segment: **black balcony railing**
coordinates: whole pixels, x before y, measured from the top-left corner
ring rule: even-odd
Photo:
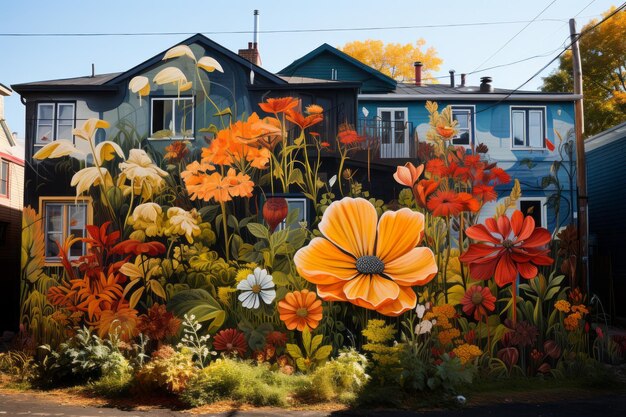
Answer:
[[[388,159],[396,159],[413,158],[416,154],[416,148],[414,131],[412,122],[400,121],[389,121],[376,118],[374,119],[359,119],[358,124],[358,132],[365,139],[362,143],[362,148],[370,150],[370,154],[373,158]]]

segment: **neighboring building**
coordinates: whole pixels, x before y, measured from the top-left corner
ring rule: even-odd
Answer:
[[[626,306],[619,301],[619,296],[626,293],[626,243],[623,238],[626,234],[626,218],[622,211],[626,203],[626,171],[624,167],[626,160],[626,122],[616,126],[585,140],[585,148],[587,171],[587,181],[590,245],[591,292],[598,294],[603,302],[605,311],[613,316],[626,318]]]
[[[11,94],[12,90],[0,83],[0,272],[0,277],[6,301],[0,304],[0,333],[4,330],[16,330],[19,295],[19,282],[17,278],[20,273],[20,252],[21,230],[24,183],[24,171],[23,148],[16,142],[16,138],[9,128],[4,115],[4,97]]]
[[[573,175],[567,175],[564,167],[572,172],[575,156],[570,157],[565,151],[571,146],[574,126],[574,101],[579,97],[573,94],[507,90],[491,87],[491,78],[483,77],[480,87],[465,86],[465,75],[458,86],[452,71],[450,84],[424,85],[421,81],[421,64],[416,63],[416,83],[399,83],[331,46],[324,44],[280,71],[279,75],[321,78],[337,81],[362,82],[358,99],[359,117],[356,129],[366,137],[372,169],[378,173],[371,175],[372,189],[388,191],[387,198],[393,198],[402,187],[388,181],[395,167],[408,161],[418,162],[418,143],[425,140],[429,119],[425,105],[427,101],[436,101],[440,109],[448,105],[452,106],[454,118],[458,120],[459,136],[451,142],[469,148],[482,144],[488,146],[490,158],[521,183],[523,196],[519,204],[523,211],[531,209],[538,223],[553,231],[574,220],[575,188]],[[549,197],[556,191],[554,183],[543,179],[551,174],[556,170],[563,201],[558,216]],[[491,204],[482,211],[483,216],[492,216],[495,204]],[[498,187],[499,195],[505,198],[510,192],[510,187]]]

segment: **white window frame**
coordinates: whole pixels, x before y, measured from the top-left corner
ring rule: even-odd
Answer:
[[[539,196],[540,197],[519,197],[517,204],[517,209],[521,211],[521,201],[537,201],[540,203],[541,213],[542,225],[536,225],[537,227],[541,226],[542,227],[547,228],[547,197],[543,197]],[[522,213],[525,215],[527,213]]]
[[[304,208],[303,212],[299,213],[300,217],[301,217],[306,221],[308,222],[308,217],[309,219],[308,212],[308,202],[307,198],[301,197],[284,197],[287,202],[288,206],[290,202],[301,202]],[[284,220],[277,226],[277,230],[283,230],[286,226],[285,220]]]
[[[547,128],[547,106],[510,106],[510,146],[511,150],[547,150],[546,142],[548,129]],[[538,110],[542,112],[543,117],[542,134],[543,146],[539,147],[534,147],[529,145],[528,129],[529,131],[528,122],[528,116],[531,111],[538,111]],[[524,146],[519,146],[515,145],[513,123],[513,115],[515,111],[524,111]]]
[[[69,138],[59,138],[59,120],[58,116],[59,112],[59,106],[72,106],[72,123],[71,130],[72,132],[76,125],[76,104],[73,102],[40,102],[42,103],[37,103],[35,129],[35,137],[33,141],[35,147],[42,147],[59,139],[67,139],[74,142],[74,137],[73,133]],[[51,140],[45,143],[39,143],[40,133],[40,123],[39,125],[40,117],[40,108],[43,106],[52,106],[51,132],[52,136]]]
[[[451,105],[452,113],[452,118],[454,115],[454,110],[464,110],[469,112],[471,117],[470,116],[471,125],[469,128],[469,133],[470,135],[469,140],[469,144],[460,144],[454,143],[454,140],[460,138],[460,136],[456,136],[451,139],[451,143],[456,146],[463,146],[466,148],[471,148],[475,142],[476,120],[476,105]]]
[[[59,243],[63,244],[65,240],[69,235],[70,228],[67,223],[69,216],[69,206],[85,205],[85,220],[83,232],[83,237],[87,237],[87,230],[86,226],[93,223],[92,200],[89,198],[82,198],[76,199],[69,197],[40,197],[39,212],[41,216],[43,224],[42,224],[44,235],[44,248],[45,264],[51,266],[61,265],[61,261],[60,257],[47,256],[48,250],[48,232],[47,207],[54,205],[62,206],[62,221],[61,240]],[[70,256],[69,260],[76,260],[81,256],[86,254],[87,247],[86,243],[82,243],[82,253],[78,256]]]
[[[377,119],[380,126],[380,141],[379,145],[380,149],[380,158],[406,158],[410,157],[410,144],[409,142],[411,138],[408,128],[409,118],[408,111],[408,107],[379,107],[377,110]],[[406,151],[407,156],[395,156],[395,150],[392,149],[391,156],[383,156],[387,152],[383,152],[383,146],[398,146],[395,142],[395,138],[391,137],[391,142],[383,144],[382,139],[383,122],[382,117],[382,112],[389,112],[393,115],[391,131],[395,134],[395,126],[392,124],[396,122],[394,111],[404,111],[405,139],[403,146],[407,148]]]
[[[5,159],[0,159],[0,197],[6,198],[10,198],[10,176],[11,166],[8,161],[4,160]],[[2,192],[1,187],[2,184],[6,184],[6,188],[5,193]],[[3,175],[6,166],[6,176]]]
[[[167,96],[165,97],[151,97],[150,104],[149,124],[150,134],[148,139],[157,141],[162,140],[195,140],[195,96]],[[156,138],[152,136],[154,135],[153,128],[153,123],[154,101],[172,101],[172,110],[174,107],[174,103],[179,100],[191,100],[192,109],[191,110],[191,124],[192,136],[187,137],[180,135],[176,135],[177,132],[174,132],[175,135],[171,137],[161,138]],[[172,113],[172,122],[173,126],[176,126],[176,117],[174,109]]]

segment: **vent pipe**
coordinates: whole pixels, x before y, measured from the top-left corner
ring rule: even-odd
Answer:
[[[419,62],[414,62],[415,72],[415,85],[418,86],[422,86],[422,69],[423,63],[418,61]]]
[[[492,84],[491,86],[492,79],[491,77],[485,76],[486,77],[481,77],[480,92],[484,92],[488,93],[494,91]]]
[[[253,45],[255,49],[258,49],[259,39],[259,10],[255,9],[253,14],[254,16],[254,28]]]
[[[463,73],[461,75],[461,87],[464,87],[466,84],[466,75],[467,74]]]
[[[455,70],[451,70],[449,71],[450,77],[450,87],[454,88],[455,86]]]

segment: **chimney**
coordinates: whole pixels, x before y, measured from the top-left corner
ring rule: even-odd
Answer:
[[[259,11],[254,9],[254,27],[253,42],[248,42],[248,49],[239,49],[238,55],[256,65],[261,67],[261,60],[258,48],[259,17]]]
[[[422,86],[422,68],[423,64],[422,63],[418,61],[419,62],[414,62],[415,72],[415,85],[418,86]]]
[[[481,77],[480,92],[486,92],[484,93],[494,92],[492,84],[491,86],[492,79],[491,77],[485,76],[486,77]]]
[[[451,70],[449,71],[450,77],[450,87],[454,88],[455,86],[455,70]]]
[[[92,63],[91,68],[92,72],[91,77],[95,77],[95,63]]]
[[[463,73],[461,75],[461,87],[464,87],[466,84],[466,75],[467,74]]]

